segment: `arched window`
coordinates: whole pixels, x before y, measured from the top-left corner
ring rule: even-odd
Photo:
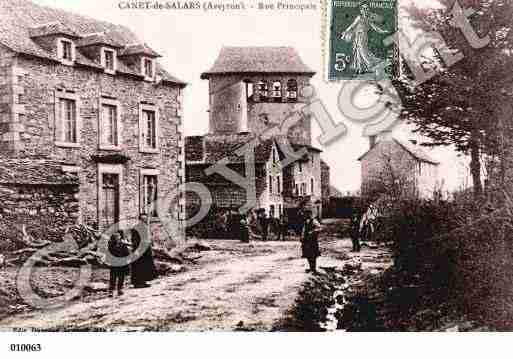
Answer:
[[[281,102],[282,92],[281,82],[277,80],[273,82],[272,89],[272,97],[275,102]]]
[[[268,87],[267,83],[263,80],[261,80],[258,84],[258,89],[261,101],[263,101],[267,100],[268,96]]]
[[[291,79],[287,81],[287,98],[288,100],[293,102],[297,101],[298,93],[298,87],[297,82],[295,79]]]

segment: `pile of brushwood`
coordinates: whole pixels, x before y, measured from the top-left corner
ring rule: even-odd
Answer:
[[[26,227],[22,226],[19,235],[10,237],[11,245],[9,249],[4,251],[0,259],[0,267],[18,266],[24,264],[30,257],[35,266],[54,266],[77,267],[89,264],[94,266],[105,267],[105,253],[101,244],[101,233],[83,224],[78,224],[68,228],[63,237],[63,241],[57,243],[42,239],[38,239],[27,232]],[[182,264],[186,262],[194,262],[201,257],[197,252],[209,249],[208,245],[194,242],[179,250],[170,251],[161,247],[153,246],[152,250],[154,258],[158,267],[169,268],[169,264]]]

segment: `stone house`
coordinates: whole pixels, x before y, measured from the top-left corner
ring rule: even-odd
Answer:
[[[389,134],[384,134],[379,139],[370,138],[371,145],[369,150],[358,159],[361,163],[362,185],[361,189],[362,195],[372,197],[381,193],[390,193],[406,195],[424,198],[432,198],[436,191],[440,189],[439,172],[439,163],[413,142],[409,142],[394,138]]]
[[[164,70],[157,60],[161,56],[142,42],[127,28],[56,9],[40,6],[26,0],[0,0],[0,92],[0,149],[3,157],[33,161],[44,160],[60,166],[63,172],[76,174],[79,182],[77,221],[103,229],[119,221],[135,222],[142,213],[152,213],[154,232],[158,238],[161,228],[159,217],[168,213],[159,213],[150,203],[178,185],[184,174],[182,127],[182,92],[185,84]],[[162,211],[178,215],[179,205]]]
[[[207,176],[204,170],[222,159],[226,159],[228,166],[241,175],[245,175],[244,156],[234,156],[234,152],[252,140],[257,144],[254,149],[255,163],[255,184],[257,191],[256,209],[263,209],[269,216],[277,218],[282,213],[311,202],[320,213],[322,209],[322,188],[329,176],[324,176],[324,183],[321,177],[321,151],[311,146],[311,118],[303,115],[301,110],[306,101],[301,92],[315,73],[303,63],[295,49],[288,47],[224,47],[210,70],[202,74],[201,78],[209,81],[209,133],[204,136],[187,137],[186,142],[186,182],[201,182],[211,190],[214,207],[234,212],[247,202],[247,194],[243,188],[217,174]],[[302,154],[291,159],[290,152],[297,154],[300,150]],[[283,144],[285,137],[290,142],[290,147]],[[192,198],[188,208],[195,203]]]
[[[209,190],[212,196],[213,204],[220,209],[237,209],[245,205],[248,200],[247,192],[243,187],[237,186],[227,178],[217,173],[208,176],[204,170],[224,159],[229,161],[228,167],[241,176],[246,176],[246,164],[244,156],[235,155],[236,150],[253,139],[248,133],[229,136],[199,136],[187,137],[185,147],[187,167],[187,183],[196,182],[204,184]],[[256,208],[266,208],[269,215],[276,217],[283,213],[283,182],[281,160],[283,156],[274,140],[267,140],[258,144],[255,149],[255,175],[251,180],[255,185],[256,199]],[[193,196],[187,198],[187,206],[192,208],[201,205]]]

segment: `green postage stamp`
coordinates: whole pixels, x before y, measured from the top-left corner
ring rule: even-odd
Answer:
[[[328,80],[380,80],[394,76],[398,55],[397,47],[393,45],[385,46],[383,40],[394,34],[398,27],[398,21],[397,0],[328,0],[331,8],[331,15],[329,39],[329,62]]]

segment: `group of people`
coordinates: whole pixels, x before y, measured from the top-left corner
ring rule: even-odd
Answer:
[[[255,215],[251,213],[248,215],[243,214],[239,216],[239,226],[238,231],[241,242],[248,243],[251,238],[258,238],[264,241],[269,240],[271,233],[274,233],[277,241],[283,240],[287,240],[288,232],[288,222],[285,216],[282,215],[278,218],[271,218],[266,215],[264,211],[260,211]],[[256,234],[252,229],[252,227],[256,229]]]
[[[151,246],[151,240],[149,236],[141,235],[139,228],[133,228],[126,232],[121,230],[112,234],[108,242],[108,248],[109,254],[113,257],[107,262],[110,268],[109,291],[109,296],[113,297],[115,289],[119,295],[123,295],[125,279],[129,274],[131,283],[136,288],[142,288],[149,287],[148,282],[157,277]],[[126,234],[128,231],[128,239]]]
[[[306,271],[315,274],[317,273],[317,258],[321,255],[318,238],[322,228],[319,220],[313,216],[313,211],[307,208],[303,213],[303,220],[301,240],[301,247],[302,257],[307,259],[309,267]],[[249,221],[247,217],[243,215],[240,221],[240,238],[242,243],[249,243],[252,234]],[[267,215],[265,213],[259,212],[257,215],[257,220],[260,221],[260,226],[262,234],[262,238],[265,242],[268,238],[269,223]],[[279,226],[277,232],[277,241],[281,239],[285,240],[288,233],[288,224],[284,216],[280,216],[279,221]]]

